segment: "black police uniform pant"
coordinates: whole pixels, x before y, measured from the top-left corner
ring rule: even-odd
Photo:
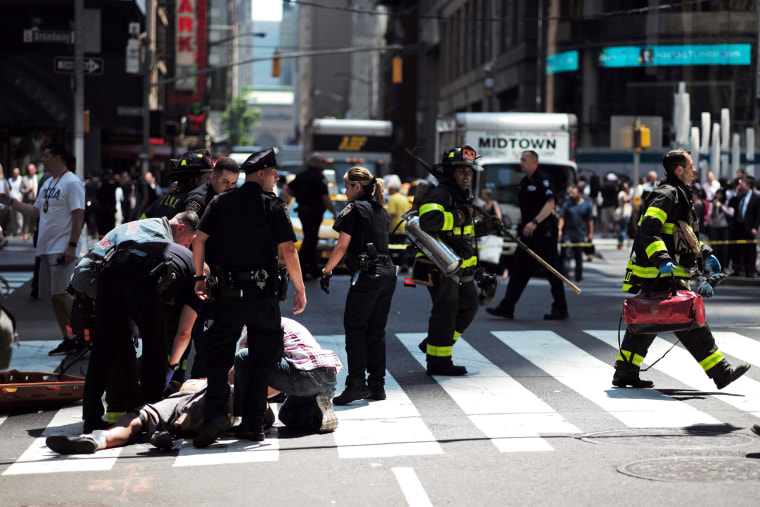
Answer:
[[[688,330],[673,332],[697,362],[700,362],[718,350],[709,326],[707,323],[703,326]],[[638,355],[645,358],[648,350],[656,336],[656,333],[652,334],[648,333],[636,333],[626,330],[621,346],[621,350],[628,351]]]
[[[498,306],[502,310],[508,313],[514,313],[515,306],[536,269],[541,264],[523,249],[518,248],[515,253],[505,297]],[[521,237],[522,241],[535,253],[555,269],[559,266],[559,256],[557,246],[557,235],[554,233],[549,235],[533,236],[529,238]],[[561,312],[567,311],[567,306],[563,283],[560,279],[543,268],[546,272],[553,298],[552,311]]]
[[[320,208],[299,206],[298,213],[303,229],[303,241],[299,253],[299,258],[301,262],[302,273],[314,276],[319,276],[319,267],[317,256],[317,246],[320,226],[322,221],[324,210]]]
[[[98,306],[96,320],[98,335],[92,345],[83,395],[83,412],[85,420],[92,421],[102,418],[104,412],[101,397],[108,386],[109,411],[128,411],[141,404],[152,403],[162,399],[167,368],[166,327],[166,305],[157,291],[144,266],[127,264],[118,267],[106,268],[101,274],[98,287]],[[142,340],[142,356],[138,383],[136,357],[130,324],[131,319],[139,329]],[[108,381],[118,378],[119,382]]]
[[[375,275],[364,273],[360,274],[355,285],[349,287],[344,313],[344,325],[346,336],[346,349],[348,365],[348,377],[364,380],[366,371],[370,381],[385,379],[386,353],[385,330],[392,299],[396,285],[395,266],[377,266]]]
[[[209,318],[213,320],[213,324],[204,334],[202,340],[202,349],[206,356],[205,360],[208,382],[207,400],[204,419],[208,421],[228,414],[226,405],[230,392],[228,373],[233,364],[236,348],[243,326],[247,326],[248,344],[250,363],[248,374],[247,392],[240,397],[243,404],[239,409],[244,423],[255,425],[263,424],[263,417],[266,409],[267,391],[267,375],[280,359],[283,347],[283,335],[279,302],[277,296],[263,296],[256,293],[260,290],[255,288],[245,288],[243,297],[218,296],[211,306]]]
[[[427,344],[437,347],[451,347],[454,343],[454,332],[463,333],[475,317],[479,307],[476,287],[472,280],[460,283],[447,276],[435,268],[432,272],[433,285],[428,288],[432,301],[432,308],[429,320]]]

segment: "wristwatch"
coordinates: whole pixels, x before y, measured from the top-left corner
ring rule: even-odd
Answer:
[[[194,277],[194,281],[202,281],[206,279],[206,276],[204,275],[197,275],[195,276]]]
[[[73,241],[71,241],[67,244],[70,246],[76,248],[78,243]]]
[[[535,218],[530,222],[536,225],[540,224],[539,223]]]
[[[326,272],[324,268],[323,267],[321,272],[323,277],[327,277],[328,278],[332,277],[332,272],[328,273]]]
[[[169,364],[168,367],[170,369],[174,371],[175,371],[179,370],[180,366],[180,365],[179,361],[178,363],[171,365],[173,364]]]

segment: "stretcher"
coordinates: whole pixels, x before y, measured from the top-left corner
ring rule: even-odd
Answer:
[[[29,372],[14,370],[0,372],[0,411],[11,408],[30,407],[53,407],[65,405],[82,399],[83,395],[85,378],[77,376],[42,372]]]

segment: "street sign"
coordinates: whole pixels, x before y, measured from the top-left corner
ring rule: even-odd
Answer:
[[[23,42],[27,43],[71,44],[74,43],[74,31],[53,30],[25,29],[23,32]]]
[[[88,75],[102,75],[104,64],[103,58],[89,57],[84,57],[84,72]],[[74,57],[55,57],[54,71],[58,73],[72,73],[74,70]]]

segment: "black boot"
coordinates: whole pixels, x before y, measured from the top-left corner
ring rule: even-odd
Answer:
[[[650,388],[654,387],[654,383],[649,380],[643,380],[639,378],[640,368],[627,362],[619,360],[615,362],[615,371],[612,382],[613,386],[618,387],[626,387],[630,386],[634,388]]]
[[[467,369],[463,366],[458,366],[453,364],[451,357],[441,357],[427,356],[427,375],[458,376],[463,376],[467,374]]]
[[[735,367],[731,366],[726,359],[722,359],[719,363],[707,372],[708,376],[713,379],[716,385],[719,390],[724,388],[740,377],[749,370],[750,365],[746,363],[742,363]]]
[[[348,377],[346,384],[346,387],[343,393],[332,400],[335,405],[345,405],[353,401],[364,399],[370,396],[370,391],[367,387],[365,380],[352,378]]]
[[[386,394],[384,388],[384,379],[380,379],[376,380],[368,380],[368,386],[370,393],[367,399],[376,400],[378,401],[386,399]]]
[[[421,341],[418,345],[419,350],[424,354],[428,353],[427,352],[427,347],[428,339],[427,337]]]

